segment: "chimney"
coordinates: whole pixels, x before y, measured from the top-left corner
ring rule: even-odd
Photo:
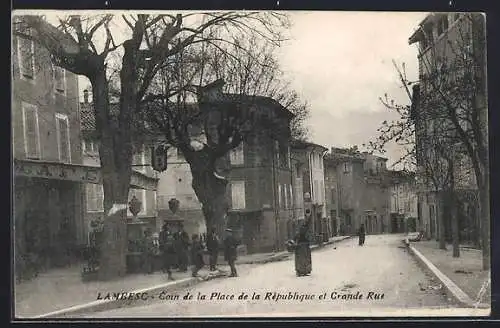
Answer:
[[[88,99],[89,101],[88,97],[89,97],[88,91],[86,88],[83,92],[84,96],[84,103],[87,104],[88,104]]]

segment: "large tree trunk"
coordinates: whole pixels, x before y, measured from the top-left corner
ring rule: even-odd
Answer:
[[[96,122],[101,144],[99,148],[103,181],[105,217],[103,231],[103,243],[101,247],[101,252],[99,272],[99,280],[108,280],[126,274],[127,230],[127,210],[128,196],[131,174],[132,145],[131,140],[131,119],[130,114],[135,107],[135,100],[129,91],[131,83],[135,83],[133,79],[123,78],[127,75],[127,65],[124,59],[121,84],[123,97],[120,102],[120,115],[118,120],[112,118],[109,109],[108,82],[105,75],[105,70],[96,72],[95,76],[91,79]]]
[[[202,204],[202,209],[204,216],[207,229],[215,227],[218,234],[222,236],[226,224],[225,219],[228,207],[226,196],[226,191],[227,181],[226,179],[216,175],[216,160],[207,148],[200,151],[189,151],[184,154],[190,166],[193,179],[192,186],[199,200]]]
[[[438,232],[439,248],[445,250],[446,250],[446,236],[444,216],[445,214],[444,207],[445,209],[445,200],[443,196],[443,192],[438,192],[437,195],[437,207],[436,212],[437,210],[438,228]]]

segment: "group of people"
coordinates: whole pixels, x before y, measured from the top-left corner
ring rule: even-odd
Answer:
[[[172,270],[176,264],[181,272],[187,272],[190,261],[192,266],[192,277],[198,276],[198,272],[205,266],[204,256],[206,248],[209,259],[209,267],[210,271],[216,271],[220,247],[224,246],[224,258],[228,263],[231,269],[231,277],[237,276],[235,264],[237,256],[237,248],[239,241],[234,235],[232,229],[226,229],[227,236],[224,239],[222,244],[215,227],[212,227],[205,238],[197,234],[193,234],[190,240],[188,235],[181,226],[178,232],[172,232],[166,222],[162,228],[158,240],[159,243],[158,248],[162,262],[162,271],[168,274],[168,279],[173,280]]]

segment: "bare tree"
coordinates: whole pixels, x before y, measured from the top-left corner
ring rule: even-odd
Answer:
[[[419,81],[408,81],[403,73],[399,69],[400,79],[412,102],[412,106],[397,106],[404,109],[398,121],[383,125],[379,138],[372,143],[374,149],[381,149],[390,141],[406,141],[416,137],[417,143],[413,140],[408,143],[408,154],[416,159],[419,167],[421,164],[421,147],[433,147],[437,151],[431,156],[437,156],[449,163],[449,170],[455,171],[447,185],[453,187],[457,192],[457,182],[461,185],[459,189],[478,188],[478,206],[481,223],[481,239],[483,254],[483,269],[490,269],[489,226],[489,183],[487,113],[485,34],[485,21],[482,14],[467,13],[456,16],[453,27],[434,43],[431,36],[425,29],[421,29],[420,72]],[[433,129],[439,129],[439,142],[434,144],[425,144],[429,134],[429,124],[438,124]],[[463,172],[468,166],[472,167],[474,179],[464,185]],[[457,226],[454,218],[452,229],[453,235],[458,235]],[[417,83],[419,87],[413,87],[413,96],[409,87]],[[455,212],[456,206],[451,205],[451,209]],[[458,242],[454,236],[454,245]],[[457,176],[463,177],[457,180]]]
[[[131,165],[133,149],[133,124],[137,119],[144,99],[151,83],[164,63],[184,49],[197,44],[206,43],[217,45],[226,43],[226,39],[207,37],[206,33],[212,30],[236,30],[240,33],[257,33],[270,42],[279,43],[282,39],[281,28],[287,26],[287,19],[283,14],[251,12],[218,12],[216,13],[195,13],[150,15],[144,14],[126,14],[119,16],[111,14],[86,17],[75,15],[59,19],[59,26],[52,25],[43,16],[23,16],[23,23],[13,29],[16,34],[23,34],[28,29],[34,32],[33,38],[49,51],[54,64],[76,74],[86,76],[90,81],[91,85],[97,132],[100,143],[99,152],[103,177],[104,195],[104,208],[107,213],[103,231],[105,243],[103,248],[99,275],[102,280],[125,274],[126,234],[125,220],[131,174],[132,170]],[[109,56],[114,51],[121,51],[122,55],[119,64],[119,78],[120,92],[118,113],[114,116],[110,110],[109,99],[110,95],[108,70]],[[121,43],[117,42],[119,35],[126,39]],[[100,47],[98,40],[99,35],[104,39]],[[115,28],[126,26],[126,31]]]
[[[226,190],[227,180],[223,177],[225,169],[224,158],[230,150],[238,146],[241,142],[262,132],[274,139],[289,138],[292,133],[288,125],[288,120],[296,113],[301,114],[295,124],[300,129],[295,136],[304,136],[303,122],[308,112],[307,104],[303,103],[284,80],[274,55],[274,46],[257,38],[243,38],[238,36],[226,47],[201,46],[197,52],[181,52],[177,61],[165,68],[174,72],[164,74],[159,84],[163,87],[162,94],[151,94],[150,99],[164,98],[164,102],[149,104],[146,120],[152,121],[154,125],[163,132],[168,143],[181,150],[190,167],[193,178],[192,186],[202,206],[207,227],[214,226],[222,230],[227,209],[226,198]],[[206,82],[216,80],[221,92],[215,100],[207,99],[203,94],[204,87],[193,85],[194,81]],[[282,120],[272,115],[275,110],[281,111],[287,119]],[[183,69],[183,74],[172,73]],[[193,127],[197,127],[196,132],[192,132]],[[176,76],[185,80],[179,81]]]

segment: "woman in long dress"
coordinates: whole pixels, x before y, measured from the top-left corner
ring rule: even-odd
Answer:
[[[300,228],[298,233],[295,238],[295,244],[296,242],[295,251],[295,268],[297,276],[304,276],[310,274],[312,270],[311,252],[310,247],[310,242],[308,234],[309,224],[309,220],[300,227]]]

